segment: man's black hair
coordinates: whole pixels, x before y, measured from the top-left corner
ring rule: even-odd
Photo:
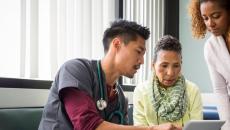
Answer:
[[[136,23],[136,22],[124,20],[116,20],[118,21],[114,21],[109,28],[106,29],[103,36],[103,42],[105,54],[108,51],[110,44],[113,38],[120,36],[125,44],[127,44],[131,41],[135,41],[136,40],[138,35],[142,37],[146,40],[149,38],[150,33],[149,28],[142,26]]]

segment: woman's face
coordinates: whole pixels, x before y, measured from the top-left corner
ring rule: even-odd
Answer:
[[[201,3],[200,9],[201,13],[202,16],[205,24],[209,32],[213,33],[216,36],[225,35],[227,32],[229,26],[230,21],[230,17],[226,9],[222,8],[221,7],[217,2],[209,1]]]
[[[181,56],[180,54],[174,51],[160,50],[157,54],[157,58],[155,63],[153,64],[153,68],[155,71],[155,73],[158,78],[161,85],[162,86],[166,88],[171,86],[175,84],[177,80],[180,75],[181,69],[181,65],[182,61]]]

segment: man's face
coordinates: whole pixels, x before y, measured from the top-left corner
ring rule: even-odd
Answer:
[[[122,75],[127,76],[125,77],[133,78],[134,75],[140,67],[140,65],[144,63],[144,56],[146,49],[145,45],[145,41],[142,37],[138,36],[136,40],[137,41],[131,41],[127,44],[126,45],[123,43],[122,42],[121,47],[117,53],[116,58],[116,63],[121,74]]]

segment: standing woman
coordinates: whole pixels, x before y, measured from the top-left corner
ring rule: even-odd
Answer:
[[[212,34],[205,44],[204,53],[205,59],[208,67],[212,83],[214,91],[218,98],[218,109],[221,120],[227,120],[222,130],[229,130],[230,126],[230,94],[229,96],[230,90],[230,1],[228,0],[191,0],[189,7],[189,12],[192,18],[191,20],[192,24],[192,28],[193,36],[197,38],[203,38],[208,30]]]

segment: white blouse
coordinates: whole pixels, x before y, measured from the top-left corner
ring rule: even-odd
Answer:
[[[209,71],[209,72],[211,79],[214,93],[215,93],[218,99],[218,107],[219,115],[221,120],[225,120],[227,121],[223,127],[222,126],[222,130],[229,130],[230,128],[230,79],[230,53],[228,52],[226,44],[222,36],[217,37],[213,35],[206,41],[204,48],[204,55]]]

